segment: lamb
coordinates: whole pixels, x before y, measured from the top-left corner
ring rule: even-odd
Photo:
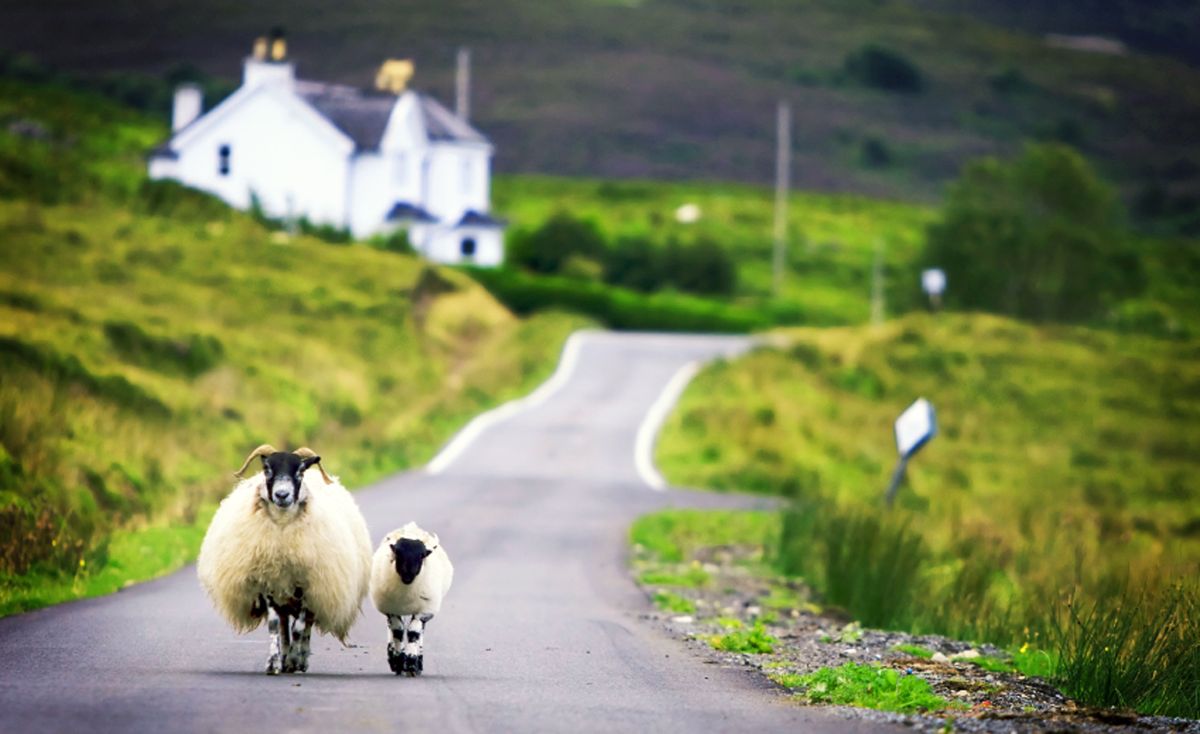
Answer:
[[[420,675],[423,671],[423,633],[426,625],[439,612],[444,597],[453,582],[453,567],[436,534],[429,533],[411,522],[385,536],[375,553],[371,575],[371,597],[376,608],[386,616],[389,630],[388,653],[389,668],[396,674]]]
[[[346,644],[346,636],[359,614],[370,582],[371,544],[366,522],[349,492],[320,465],[321,458],[307,447],[284,453],[265,444],[255,449],[234,476],[242,477],[253,458],[262,458],[263,471],[240,482],[221,503],[205,535],[198,560],[198,577],[217,610],[236,631],[243,633],[256,629],[266,618],[271,638],[266,674],[307,672],[313,626]],[[316,464],[322,479],[306,471]]]

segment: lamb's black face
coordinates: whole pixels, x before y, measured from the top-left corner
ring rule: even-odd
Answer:
[[[312,465],[320,461],[320,457],[301,457],[289,452],[276,452],[262,458],[265,481],[262,498],[282,509],[298,506],[307,501],[307,494],[302,481],[304,472]]]
[[[424,543],[418,540],[403,538],[391,546],[394,557],[395,568],[403,583],[407,585],[412,583],[421,570],[424,559],[432,553],[432,549],[427,549]]]

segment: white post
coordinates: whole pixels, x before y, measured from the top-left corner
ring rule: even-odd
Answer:
[[[457,116],[463,121],[467,121],[469,116],[470,68],[470,51],[466,47],[458,49],[457,55],[456,89],[456,100],[455,111]]]
[[[784,101],[780,99],[777,110],[777,147],[773,263],[773,290],[776,297],[781,293],[785,260],[785,243],[787,232],[787,203],[790,174],[790,151],[791,147],[790,124],[790,106]]]
[[[871,323],[875,325],[883,324],[885,316],[885,299],[883,277],[884,244],[882,238],[876,238],[875,253],[872,271],[871,314]]]

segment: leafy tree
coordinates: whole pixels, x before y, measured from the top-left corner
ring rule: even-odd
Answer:
[[[565,212],[558,212],[532,232],[517,232],[510,238],[508,256],[509,263],[540,273],[559,273],[570,257],[574,255],[597,261],[603,261],[606,250],[606,243],[597,226],[591,221],[577,219]]]
[[[969,163],[960,179],[951,186],[943,218],[929,228],[922,265],[940,267],[948,273],[946,300],[947,306],[992,311],[1034,320],[1080,320],[1097,316],[1105,305],[1118,298],[1134,294],[1145,287],[1141,264],[1125,242],[1119,207],[1115,195],[1077,151],[1059,144],[1028,145],[1022,156],[1011,163],[988,158]]]

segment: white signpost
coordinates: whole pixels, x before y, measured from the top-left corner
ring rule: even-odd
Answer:
[[[886,504],[890,507],[905,473],[908,460],[937,433],[936,415],[932,404],[924,398],[919,398],[896,419],[894,426],[895,437],[899,459],[886,492]]]
[[[922,271],[921,277],[922,287],[929,297],[931,307],[934,311],[940,308],[941,301],[941,297],[945,290],[946,286],[946,276],[943,270],[936,268],[930,268]]]

